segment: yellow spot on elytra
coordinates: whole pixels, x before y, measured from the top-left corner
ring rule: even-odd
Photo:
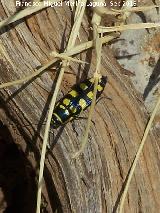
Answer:
[[[83,109],[87,106],[86,101],[84,99],[80,99],[79,102],[79,104],[82,108]]]
[[[68,93],[73,97],[76,97],[78,95],[77,91],[73,90]]]
[[[65,109],[65,106],[62,105],[58,106],[62,109]]]
[[[69,105],[70,101],[70,100],[66,98],[63,100],[63,104],[67,106]]]
[[[88,98],[92,99],[93,97],[93,92],[91,90],[87,95]]]
[[[85,83],[81,83],[80,86],[80,88],[84,90],[88,88],[88,87]]]
[[[103,90],[103,88],[100,84],[99,86],[98,84],[97,89],[99,92]]]
[[[76,113],[77,109],[75,108],[74,107],[72,112],[75,113]]]
[[[71,106],[70,109],[72,113],[76,113],[77,109],[76,107]]]

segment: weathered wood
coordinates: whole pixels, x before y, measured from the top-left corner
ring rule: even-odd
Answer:
[[[108,48],[104,46],[102,61],[102,73],[108,76],[109,82],[104,91],[104,95],[112,99],[110,100],[104,98],[96,105],[95,114],[93,119],[96,124],[91,126],[89,142],[83,154],[79,159],[72,161],[71,154],[79,148],[81,139],[85,129],[86,121],[80,120],[74,122],[76,132],[70,122],[65,127],[54,131],[54,137],[50,141],[51,147],[47,154],[45,172],[45,181],[43,205],[47,202],[47,207],[48,212],[55,212],[55,210],[66,212],[115,212],[117,207],[124,182],[141,140],[148,117],[141,98],[135,91],[129,81],[129,77],[124,75],[121,68],[111,54]],[[53,50],[62,50],[65,46],[69,34],[71,23],[70,19],[71,15],[70,10],[65,6],[58,8],[49,8],[18,23],[12,24],[1,31],[0,41],[1,67],[0,82],[7,82],[21,78],[33,72],[36,67],[46,63],[49,59],[49,53]],[[0,113],[1,119],[10,129],[15,140],[22,148],[28,158],[32,163],[33,167],[37,168],[39,161],[39,155],[44,127],[49,101],[55,84],[55,73],[50,71],[45,73],[40,77],[31,82],[25,84],[21,86],[14,86],[0,91],[1,112]],[[160,192],[159,164],[160,162],[158,153],[159,149],[158,140],[153,129],[148,139],[134,175],[125,204],[125,212],[155,212],[160,206],[159,202]],[[68,91],[72,85],[76,82],[76,78],[84,77],[89,74],[93,73],[95,65],[95,56],[93,51],[89,50],[82,54],[82,59],[92,63],[90,67],[87,64],[85,67],[72,63],[68,70],[76,74],[76,75],[66,73],[61,88],[63,92]],[[9,4],[3,0],[0,8],[0,12],[4,18],[15,11],[14,4]],[[82,41],[87,40],[88,28],[87,19],[84,20],[80,36]],[[87,116],[87,111],[82,115]]]

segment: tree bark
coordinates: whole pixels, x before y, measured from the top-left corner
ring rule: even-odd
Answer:
[[[137,94],[135,90],[131,84],[128,76],[124,75],[122,69],[113,57],[109,48],[104,46],[102,55],[102,74],[108,76],[108,81],[103,96],[108,98],[101,99],[96,106],[93,120],[95,124],[91,126],[89,141],[82,155],[77,159],[73,161],[70,155],[79,149],[81,140],[85,130],[86,121],[80,119],[67,124],[66,126],[58,129],[50,133],[50,147],[47,152],[44,177],[45,183],[43,190],[43,195],[42,206],[49,212],[77,212],[81,213],[88,212],[116,212],[125,181],[144,132],[148,117],[141,96]],[[70,9],[66,6],[63,7],[49,8],[2,29],[0,39],[1,68],[0,81],[2,83],[22,78],[34,72],[33,70],[39,66],[44,65],[50,59],[49,55],[51,51],[63,51],[67,41],[72,23]],[[0,118],[7,126],[10,130],[15,141],[21,148],[36,170],[39,164],[43,133],[49,102],[53,93],[55,83],[56,73],[50,70],[37,78],[22,85],[13,86],[0,90],[0,101],[1,105]],[[156,212],[160,207],[159,201],[160,193],[160,180],[159,175],[160,169],[159,165],[160,161],[158,153],[159,149],[159,142],[157,138],[157,134],[153,128],[147,140],[147,141],[133,177],[125,203],[124,212]],[[91,65],[82,66],[72,63],[68,70],[71,74],[65,73],[64,79],[61,88],[60,96],[68,91],[72,85],[76,83],[76,79],[80,80],[92,75],[95,67],[95,56],[94,51],[89,50],[85,53],[81,54],[81,59],[90,63]],[[15,12],[15,5],[2,0],[0,9],[3,19]],[[89,25],[85,16],[80,34],[81,41],[86,41],[88,38],[88,33]],[[82,116],[87,117],[88,112],[84,112]]]

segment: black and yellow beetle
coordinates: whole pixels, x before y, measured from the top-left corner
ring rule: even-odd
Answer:
[[[89,78],[91,79],[86,79],[86,80],[80,83],[75,85],[71,91],[67,94],[59,101],[56,103],[51,122],[51,128],[57,128],[62,125],[67,123],[67,122],[72,120],[77,117],[78,117],[78,115],[88,107],[90,106],[93,98],[94,82],[94,78]],[[102,93],[107,82],[107,77],[103,76],[99,78],[99,80],[97,90],[96,100],[98,98],[99,98]]]

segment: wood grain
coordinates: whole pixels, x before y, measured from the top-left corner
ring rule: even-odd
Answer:
[[[148,117],[142,100],[129,81],[129,77],[123,74],[122,69],[113,57],[109,48],[104,46],[102,56],[102,73],[108,76],[108,84],[105,89],[103,96],[111,99],[104,98],[96,105],[95,114],[93,121],[96,123],[91,126],[89,142],[84,152],[79,159],[72,161],[71,154],[80,147],[80,142],[85,130],[86,120],[77,120],[57,130],[54,130],[50,137],[50,148],[47,153],[45,172],[45,184],[43,193],[44,197],[42,203],[48,212],[69,212],[87,213],[92,212],[116,212],[118,204],[125,180],[141,140]],[[51,51],[62,51],[66,44],[69,34],[72,21],[69,8],[65,6],[60,8],[49,8],[1,30],[0,43],[0,60],[1,64],[0,73],[0,82],[6,82],[18,79],[33,72],[33,69],[44,64],[49,60]],[[0,91],[0,101],[1,105],[0,118],[7,125],[11,131],[16,143],[18,143],[36,170],[38,166],[43,132],[49,102],[54,89],[56,72],[49,71],[33,81],[28,82],[21,86],[14,86]],[[145,146],[130,186],[129,191],[125,205],[124,212],[156,212],[160,206],[159,202],[160,192],[160,176],[159,141],[153,128]],[[81,54],[81,59],[91,63],[91,65],[82,66],[72,63],[68,70],[74,74],[65,74],[61,94],[67,92],[74,83],[79,80],[92,75],[95,67],[95,58],[94,51],[89,50],[85,53]],[[2,0],[0,8],[0,13],[9,16],[15,12],[15,6]],[[80,35],[82,41],[87,40],[88,36],[89,25],[85,17]],[[87,117],[87,111],[82,114]]]

